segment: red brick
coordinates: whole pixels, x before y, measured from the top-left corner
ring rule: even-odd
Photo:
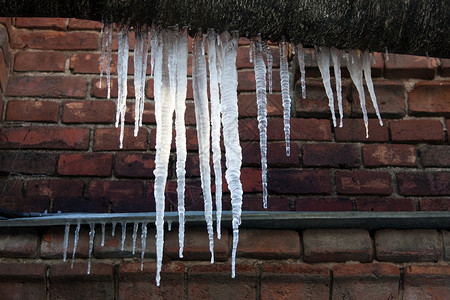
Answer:
[[[17,53],[15,57],[14,70],[17,71],[39,71],[60,72],[64,71],[65,67],[65,63],[66,57],[64,53],[58,52],[49,51],[43,52],[34,52],[22,51]]]
[[[415,211],[415,207],[414,203],[412,199],[400,198],[357,198],[356,201],[356,206],[358,211]]]
[[[253,62],[250,62],[250,55],[249,51],[250,47],[248,46],[239,46],[237,50],[236,65],[238,70],[239,69],[249,68],[254,69]],[[278,47],[270,47],[271,52],[273,59],[273,67],[275,68],[279,67],[280,58],[279,57],[279,51]]]
[[[238,94],[238,109],[240,117],[257,117],[257,111],[256,94]],[[267,94],[267,116],[283,116],[283,109],[282,105],[281,94]]]
[[[119,146],[120,144],[119,138],[120,134],[120,128],[96,128],[94,136],[94,151],[120,150]],[[137,137],[134,137],[134,127],[125,127],[124,130],[123,146],[123,150],[143,150],[147,149],[147,131],[144,127],[140,129]]]
[[[1,92],[0,95],[0,121],[3,121],[3,98]]]
[[[237,262],[236,267],[236,277],[231,280],[231,264],[221,264],[217,263],[213,264],[200,264],[190,267],[188,271],[188,299],[234,299],[238,294],[240,299],[256,299],[257,291],[257,283],[258,277],[256,268],[253,266]]]
[[[269,191],[282,194],[328,194],[331,192],[331,188],[329,174],[328,170],[281,170],[273,169],[268,172],[269,183],[268,181]]]
[[[141,257],[142,248],[141,231],[141,224],[138,225],[137,239],[135,245],[135,253],[133,253],[133,239],[132,235],[134,226],[127,224],[126,235],[123,251],[121,247],[122,228],[120,223],[115,225],[115,233],[112,237],[112,227],[107,226],[105,229],[105,234],[104,245],[101,247],[102,237],[101,228],[97,226],[94,242],[94,256],[97,258],[134,258]],[[155,258],[156,254],[155,251],[156,247],[155,236],[156,232],[154,228],[149,228],[147,233],[145,253],[145,258]]]
[[[91,181],[89,185],[87,193],[87,197],[92,201],[99,202],[104,202],[111,203],[112,205],[113,212],[122,212],[117,210],[116,206],[123,206],[122,201],[127,201],[130,205],[132,207],[138,203],[143,206],[142,202],[143,198],[143,182],[135,181],[116,180],[114,181]]]
[[[49,153],[33,152],[19,151],[21,152],[8,152],[2,151],[0,154],[0,174],[2,173],[7,174],[11,173],[22,174],[45,175],[55,175],[56,158],[56,154]]]
[[[442,58],[440,59],[441,63],[441,76],[444,77],[450,77],[450,59],[444,59]]]
[[[392,193],[391,178],[389,172],[375,171],[336,171],[335,175],[336,177],[336,184],[337,192],[341,194],[370,194],[389,195]]]
[[[450,167],[450,146],[439,146],[427,145],[420,148],[420,155],[422,162],[423,167]]]
[[[377,103],[382,117],[400,117],[404,116],[406,111],[405,100],[405,89],[402,83],[397,81],[380,80],[382,79],[373,81]],[[362,113],[359,95],[355,87],[352,94],[352,106],[353,116],[362,117]],[[370,118],[377,118],[367,87],[365,85],[365,93],[366,107]]]
[[[333,285],[332,290],[333,298],[338,299],[396,299],[399,295],[399,290],[400,272],[398,267],[391,265],[374,263],[372,264],[341,264],[333,267]]]
[[[98,78],[96,78],[92,79],[92,85],[91,94],[93,97],[100,98],[107,98],[107,83],[106,78],[105,76],[102,80],[101,89],[100,86],[100,82]],[[117,98],[118,94],[118,87],[117,78],[111,78],[110,85],[110,97],[113,98]],[[127,98],[134,98],[135,96],[134,83],[135,82],[131,79],[127,81]]]
[[[443,250],[438,232],[436,230],[426,229],[398,230],[386,229],[384,230],[380,230],[375,233],[375,246],[377,259],[381,261],[402,262],[407,262],[411,261],[415,262],[436,261],[440,258]]]
[[[101,28],[101,22],[88,20],[72,18],[69,18],[69,23],[68,28],[72,30],[97,30]]]
[[[115,103],[112,101],[88,101],[84,100],[82,101],[77,101],[65,102],[63,106],[62,123],[111,123],[115,122]]]
[[[440,121],[436,120],[398,120],[394,121],[390,121],[390,127],[391,137],[393,142],[412,143],[420,143],[424,142],[433,143],[443,143],[445,139],[444,134],[444,130],[443,125]]]
[[[413,265],[405,268],[404,283],[404,299],[446,299],[450,293],[450,266],[426,265]]]
[[[0,299],[46,299],[46,284],[45,277],[46,267],[44,264],[32,263],[2,263],[0,266]]]
[[[397,181],[400,195],[411,196],[429,196],[450,195],[450,172],[412,172],[408,173],[397,173]]]
[[[153,79],[149,79],[148,81],[147,79],[146,97],[149,98],[153,99],[154,97],[154,89],[153,91],[154,84]],[[187,87],[188,85],[187,96],[186,95],[187,99],[189,95],[189,86],[191,90],[191,95],[190,99],[193,99],[192,92],[192,80],[189,80],[188,78]]]
[[[420,199],[419,203],[420,205],[420,210],[425,211],[450,211],[450,197],[449,199],[443,198],[437,198],[439,199],[433,198],[426,198],[424,199]]]
[[[2,228],[0,235],[0,257],[28,258],[35,258],[37,253],[36,254],[36,250],[38,245],[38,235],[37,231],[33,228]]]
[[[413,145],[379,144],[375,144],[373,145],[364,145],[362,148],[363,159],[365,167],[397,166],[408,167],[417,167],[417,161],[415,148]]]
[[[113,265],[99,264],[93,263],[91,266],[91,271],[89,275],[86,274],[87,270],[87,263],[76,263],[71,269],[70,263],[50,265],[50,277],[49,298],[54,299],[114,299]]]
[[[25,197],[24,190],[24,182],[19,180],[10,179],[8,180],[0,180],[0,188],[2,192],[2,197],[0,197],[0,203],[1,207],[10,210],[20,212],[43,212],[49,209],[50,205],[49,199],[42,198],[34,199],[31,201]]]
[[[203,261],[201,260],[209,261],[211,258],[211,254],[209,248],[209,240],[207,231],[205,227],[200,228],[186,228],[184,241],[183,260],[194,261]],[[165,233],[164,251],[164,255],[174,260],[182,259],[179,256],[179,247],[178,230],[175,230],[178,226],[173,225],[172,230]],[[228,232],[226,229],[222,231],[222,238],[218,240],[216,234],[214,238],[214,257],[215,261],[227,261],[229,257],[229,249]]]
[[[347,198],[297,198],[295,202],[295,210],[298,211],[353,211],[353,205],[351,200]]]
[[[417,83],[414,88],[409,94],[409,110],[411,115],[422,116],[426,115],[435,116],[450,116],[450,81],[426,81]]]
[[[293,143],[290,146],[290,156],[286,156],[286,147],[284,142],[280,143],[269,143],[267,151],[267,160],[268,166],[277,167],[286,167],[293,166],[291,167],[299,166],[299,149],[297,144]],[[260,148],[259,143],[241,143],[243,159],[243,165],[260,166],[261,164],[260,152]]]
[[[203,191],[202,193],[201,183],[199,179],[195,179],[186,181],[185,192],[185,207],[186,211],[204,211]],[[166,204],[166,210],[173,211],[177,210],[178,201],[177,198],[177,185],[176,181],[168,181],[165,192]],[[154,197],[153,184],[150,190],[148,187],[147,195],[147,199],[150,199],[150,201],[154,201]],[[227,186],[223,185],[224,191]]]
[[[25,121],[48,122],[57,122],[59,118],[59,104],[54,101],[42,101],[38,100],[34,101],[20,100],[12,100],[8,102],[6,114],[6,121]]]
[[[241,229],[239,236],[239,244],[237,250],[237,256],[240,257],[264,259],[280,259],[299,258],[301,250],[299,234],[297,232],[292,230],[282,230],[260,229]]]
[[[6,64],[7,61],[6,60],[2,49],[0,49],[0,87],[3,92],[4,90],[5,92],[6,88],[8,73],[8,67]]]
[[[29,128],[23,127],[5,127],[0,130],[0,148],[7,149],[13,149],[17,148],[26,149],[37,149],[41,148],[48,149],[75,149],[82,150],[88,148],[89,138],[89,129],[85,128],[50,127],[33,127]]]
[[[45,31],[32,31],[18,30],[12,37],[10,44],[12,48],[22,48],[46,50],[67,50],[71,51],[78,50],[96,50],[99,45],[99,33],[81,32],[67,32]]]
[[[242,210],[245,211],[291,211],[290,204],[290,200],[286,198],[275,196],[268,195],[268,206],[266,210],[263,206],[262,194],[261,196],[257,196],[249,194],[244,194],[244,197],[242,206]],[[229,209],[231,210],[231,205]],[[225,203],[224,206],[225,208]]]
[[[47,230],[43,234],[42,239],[40,247],[40,258],[53,258],[62,259],[64,254],[64,238],[65,230],[64,226],[60,226],[56,227],[52,227]],[[80,227],[79,238],[77,245],[76,252],[76,258],[87,258],[89,253],[89,231],[87,226]],[[70,229],[68,241],[67,254],[67,260],[71,261],[73,253],[74,241],[74,237],[77,224],[71,224]]]
[[[370,137],[366,138],[366,133],[363,119],[344,119],[343,126],[342,128],[337,127],[334,129],[335,133],[335,137],[336,141],[341,142],[384,142],[388,141],[388,129],[385,122],[384,126],[379,125],[378,119],[369,119],[368,123],[369,125],[369,136]]]
[[[372,259],[373,251],[371,239],[368,231],[360,229],[311,229],[303,231],[303,237],[304,261],[309,263],[324,262],[337,262],[350,261],[370,262]]]
[[[186,162],[185,171],[186,171],[185,175],[187,178],[192,177],[200,177],[200,170],[199,157],[198,153],[194,154],[188,154],[186,158]],[[214,174],[214,170],[211,166],[211,174]],[[176,163],[175,165],[175,171],[176,169]]]
[[[360,164],[360,157],[359,150],[357,145],[349,144],[303,144],[302,149],[303,166],[313,166],[318,167],[322,166],[343,168],[358,167]]]
[[[186,128],[186,142],[187,150],[198,150],[198,145],[197,134],[196,129],[192,128]],[[152,130],[151,129],[149,146],[151,150],[155,150],[156,142],[156,134],[157,130]],[[175,150],[176,149],[175,138],[175,130],[173,129],[172,133],[172,137],[171,150]]]
[[[244,70],[246,71],[242,71],[238,72],[238,85],[237,89],[239,93],[240,92],[255,91],[256,89],[254,71],[252,70]],[[277,70],[273,70],[272,81],[273,82],[272,87],[272,91],[275,92],[279,92],[281,91],[281,87],[279,71]]]
[[[60,155],[58,163],[58,172],[60,175],[79,176],[111,176],[112,161],[113,155],[106,153],[66,153]]]
[[[155,154],[139,153],[117,153],[115,161],[115,172],[116,176],[121,177],[128,177],[151,178],[155,178],[153,173],[155,166]]]
[[[70,68],[74,74],[85,74],[87,73],[99,75],[100,73],[100,65],[101,55],[97,53],[86,52],[82,52],[73,54],[70,60]],[[117,74],[117,54],[113,54],[111,57],[110,70],[110,74]],[[129,55],[128,60],[128,65],[127,73],[130,75],[134,74],[134,57]],[[104,59],[103,70],[103,75],[106,79],[106,55]],[[150,76],[150,58],[148,61],[146,73]]]
[[[145,124],[156,124],[155,113],[154,103],[146,102],[144,104],[144,109],[142,117],[142,123]],[[135,117],[134,112],[135,109],[134,102],[127,102],[126,112],[125,117],[125,122],[127,123],[131,123],[134,125],[135,121]],[[194,125],[195,123],[195,118],[193,123]],[[184,123],[188,124],[190,123],[186,122]]]
[[[329,299],[330,273],[328,267],[318,266],[311,266],[306,264],[292,263],[285,263],[271,264],[267,263],[262,266],[261,285],[261,299],[306,299],[314,295],[314,299]]]
[[[22,18],[15,18],[15,26],[19,28],[24,28],[43,29],[62,30],[66,30],[66,18],[32,18],[26,17],[28,18],[24,18],[20,17]]]
[[[438,59],[434,58],[427,58],[423,56],[416,56],[396,54],[389,54],[389,59],[385,59],[385,78],[414,78],[433,79],[436,73],[439,64]]]
[[[86,95],[87,86],[86,79],[78,77],[45,76],[43,77],[21,76],[10,76],[6,92],[7,96],[31,96],[53,98],[84,98]]]

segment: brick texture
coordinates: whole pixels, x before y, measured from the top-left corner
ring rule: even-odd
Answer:
[[[69,154],[60,154],[58,162],[58,172],[60,175],[81,176],[107,176],[111,175],[112,161],[113,155],[106,153],[86,153],[82,154],[74,153]]]
[[[410,145],[382,144],[381,145],[377,144],[378,145],[366,145],[362,148],[363,160],[366,167],[398,166],[401,167],[417,167],[417,161],[416,152],[414,146]]]
[[[436,120],[399,120],[395,121],[391,121],[389,122],[391,137],[393,142],[406,143],[420,143],[422,142],[435,144],[444,142],[444,133],[443,126],[441,122]]]
[[[56,123],[59,118],[59,104],[54,101],[45,101],[41,100],[37,101],[13,100],[8,102],[6,118],[7,121],[24,121],[45,122]]]
[[[441,146],[427,145],[420,148],[420,154],[422,163],[424,167],[450,167],[450,146]]]
[[[65,123],[113,123],[115,120],[115,104],[111,101],[88,101],[84,100],[82,101],[64,102],[63,107],[62,122]]]
[[[380,171],[338,171],[335,173],[336,181],[336,186],[338,193],[343,194],[372,194],[387,195],[391,194],[392,190],[391,181],[389,173]]]
[[[60,72],[64,71],[66,58],[65,54],[60,52],[32,52],[22,51],[17,53],[15,57],[14,68],[15,71],[39,71],[56,72]]]
[[[447,298],[450,292],[450,266],[422,265],[415,265],[405,268],[404,291],[404,298],[411,299],[443,299]]]
[[[64,226],[59,226],[50,228],[43,233],[40,248],[40,257],[45,258],[53,258],[62,259],[64,254],[64,236],[65,230]],[[85,226],[80,227],[79,238],[77,245],[75,256],[77,258],[87,258],[89,251],[89,229]],[[73,255],[74,241],[75,229],[77,225],[71,225],[69,234],[67,251],[66,254],[67,260],[71,260]]]
[[[359,150],[357,146],[352,144],[306,144],[302,146],[302,153],[303,165],[309,167],[322,167],[320,166],[343,168],[358,167],[360,163],[360,157]]]
[[[36,230],[32,228],[3,228],[0,234],[0,256],[3,257],[30,258],[36,258],[36,251],[38,243],[38,235]]]
[[[41,77],[21,76],[10,76],[8,80],[8,85],[6,89],[6,96],[32,96],[48,98],[83,98],[86,94],[87,84],[86,79],[78,77],[48,76]]]
[[[388,78],[415,78],[432,79],[435,75],[437,70],[438,64],[438,60],[435,58],[428,58],[421,56],[415,56],[395,54],[389,54],[389,59],[385,59],[385,76]]]
[[[450,195],[450,172],[409,172],[407,173],[401,173],[397,174],[397,178],[399,193],[406,196],[431,196]]]
[[[46,267],[44,264],[34,263],[2,263],[0,266],[0,298],[5,299],[46,299],[46,284],[45,277]]]
[[[13,37],[10,45],[12,48],[48,50],[94,50],[98,48],[99,44],[99,34],[88,32],[65,32],[43,31],[31,31],[23,30],[16,33]]]
[[[429,81],[417,83],[409,95],[409,109],[411,114],[421,116],[425,115],[444,116],[450,116],[450,81]]]

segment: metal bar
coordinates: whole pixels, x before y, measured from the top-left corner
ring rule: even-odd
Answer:
[[[298,230],[310,228],[362,228],[371,230],[385,228],[410,229],[426,228],[441,229],[450,229],[450,212],[256,212],[248,211],[242,213],[242,223],[241,227],[262,228],[291,229]],[[155,221],[155,212],[147,213],[122,213],[108,214],[74,213],[44,214],[39,217],[21,218],[4,220],[0,220],[0,227],[23,227],[46,226],[55,226],[68,224],[113,223],[122,223],[147,222],[151,226]],[[186,213],[186,224],[191,227],[204,225],[205,221],[203,212],[193,211]],[[226,228],[231,228],[232,212],[224,212],[222,216],[222,225]],[[179,222],[177,212],[165,212],[165,221],[175,223]]]

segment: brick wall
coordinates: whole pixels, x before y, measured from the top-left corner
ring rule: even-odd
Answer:
[[[381,297],[425,298],[431,295],[444,298],[450,291],[450,236],[447,231],[350,230],[311,230],[301,231],[242,230],[238,251],[237,279],[229,279],[229,238],[216,243],[216,257],[220,262],[210,266],[205,228],[187,235],[192,244],[185,249],[185,260],[178,260],[175,231],[166,238],[165,258],[169,261],[162,277],[162,290],[154,286],[154,242],[149,241],[145,270],[142,274],[132,255],[118,251],[118,240],[111,239],[109,248],[95,247],[92,275],[86,277],[87,232],[83,232],[74,269],[61,261],[62,227],[1,232],[8,238],[0,238],[0,292],[3,299],[15,293],[21,297],[77,298],[80,292],[90,291],[94,298],[144,297],[151,292],[167,298],[173,291],[190,298],[208,298],[214,291],[223,298],[238,292],[244,298],[269,299],[283,295],[313,295],[319,299],[351,297],[357,299],[368,293]],[[148,78],[144,122],[137,138],[133,138],[133,59],[129,60],[129,100],[124,148],[119,150],[119,130],[114,127],[115,101],[106,99],[106,84],[99,85],[100,23],[62,18],[58,19],[0,18],[0,207],[19,211],[80,212],[131,212],[154,211],[153,180],[156,129],[153,98],[152,79]],[[344,128],[333,128],[327,99],[318,68],[307,53],[307,99],[302,99],[296,60],[292,61],[294,76],[291,128],[291,156],[285,157],[279,73],[278,49],[274,43],[274,93],[268,96],[268,139],[269,211],[423,211],[450,210],[450,60],[389,54],[377,54],[372,73],[384,127],[379,126],[373,108],[369,107],[369,139],[366,138],[358,96],[347,72],[343,67]],[[243,156],[244,210],[262,210],[262,194],[253,66],[249,61],[248,41],[242,38],[237,60],[239,79],[239,126]],[[186,201],[187,210],[202,210],[192,89],[188,79],[187,121],[188,159]],[[175,156],[171,156],[167,194],[167,210],[176,210]],[[112,97],[117,97],[117,79],[112,79]],[[224,209],[230,209],[229,196],[224,194]],[[113,55],[112,74],[116,76],[116,59]],[[84,290],[72,282],[83,282]]]

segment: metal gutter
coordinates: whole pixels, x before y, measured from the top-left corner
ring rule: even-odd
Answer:
[[[450,212],[261,212],[247,211],[242,213],[241,218],[242,222],[241,227],[276,229],[291,229],[298,230],[310,228],[360,228],[372,230],[385,228],[408,229],[426,228],[431,229],[450,229]],[[38,217],[31,217],[0,220],[0,227],[20,227],[55,226],[70,224],[81,224],[122,223],[147,222],[151,227],[154,223],[156,215],[153,211],[148,213],[119,213],[109,214],[75,213],[43,214]],[[187,227],[204,226],[205,221],[203,211],[189,211],[185,217]],[[222,227],[231,228],[232,212],[223,212],[222,219]],[[165,222],[178,223],[178,212],[165,212]]]

